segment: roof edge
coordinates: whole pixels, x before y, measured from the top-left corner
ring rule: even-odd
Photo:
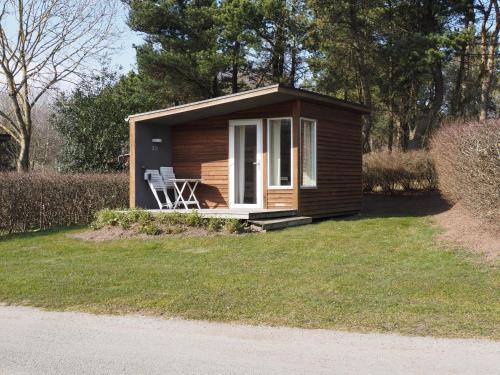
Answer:
[[[183,110],[187,109],[190,107],[196,107],[200,106],[203,108],[214,102],[221,101],[227,99],[235,99],[230,101],[235,101],[248,96],[252,97],[256,93],[268,93],[277,92],[280,85],[276,83],[275,85],[267,86],[254,89],[212,98],[194,102],[171,107],[147,112],[135,114],[131,115],[126,118],[127,121],[132,118],[143,117],[151,118],[150,115],[161,114],[176,113]],[[153,118],[156,116],[152,116]]]
[[[298,99],[302,99],[326,103],[337,106],[357,111],[364,114],[370,113],[371,109],[363,105],[335,98],[331,96],[303,89],[295,88],[281,84],[276,84],[259,88],[222,96],[162,109],[135,114],[129,116],[124,120],[129,122],[132,118],[137,121],[142,121],[149,120],[173,114],[181,113],[191,108],[198,109],[209,107],[214,103],[226,101],[226,103],[268,94],[276,92],[293,95],[298,97]]]

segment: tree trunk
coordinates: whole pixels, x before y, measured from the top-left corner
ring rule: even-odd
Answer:
[[[388,129],[388,151],[392,153],[393,146],[394,140],[394,125],[395,121],[394,116],[395,118],[394,111],[394,105],[393,100],[391,97],[390,116],[390,117]]]
[[[451,101],[450,111],[453,116],[457,116],[458,115],[462,117],[464,116],[463,103],[463,85],[465,70],[465,65],[468,53],[469,45],[469,41],[465,41],[461,43],[460,53],[459,68],[458,68],[456,80]],[[474,0],[467,0],[465,12],[465,16],[464,29],[467,30],[469,29],[470,25],[474,23],[475,16],[474,11]]]
[[[444,93],[444,82],[442,70],[442,64],[440,60],[437,60],[434,64],[432,68],[434,91],[430,106],[419,121],[418,120],[415,126],[415,130],[412,138],[409,144],[409,148],[414,149],[419,149],[424,147],[426,143],[429,134],[436,122],[443,103]]]
[[[361,88],[361,94],[363,98],[363,104],[367,106],[371,109],[372,105],[371,85],[368,70],[366,66],[364,47],[365,44],[361,32],[358,20],[358,10],[357,6],[354,2],[350,2],[349,7],[349,14],[350,30],[354,43],[356,61],[355,65],[359,76],[359,80]],[[370,137],[373,126],[373,116],[371,112],[365,116],[363,130],[363,152],[366,153],[371,151]]]
[[[236,40],[233,51],[232,73],[232,93],[237,93],[238,91],[238,77],[239,69],[240,47],[240,43]]]
[[[483,121],[487,118],[491,89],[495,67],[495,57],[498,46],[498,37],[500,30],[500,12],[498,0],[491,0],[487,9],[483,8],[483,20],[480,33],[481,37],[481,46],[480,50],[481,56],[481,72],[480,76],[481,80],[481,98],[479,120]],[[488,24],[492,9],[495,15],[493,23],[494,27],[489,33],[488,30],[492,26]]]
[[[295,87],[296,81],[297,60],[297,50],[295,46],[294,46],[291,51],[291,58],[290,77],[290,83],[291,87]]]
[[[16,165],[18,173],[19,172],[25,172],[29,171],[29,153],[30,149],[29,144],[30,146],[29,136],[25,136],[21,141],[19,144],[19,152],[17,160],[17,165]]]

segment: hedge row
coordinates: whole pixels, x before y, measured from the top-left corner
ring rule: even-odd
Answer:
[[[406,191],[431,190],[437,188],[437,179],[433,161],[428,152],[424,150],[419,151],[401,152],[397,151],[389,152],[374,152],[363,155],[363,187],[365,192],[370,192],[374,191],[378,192],[393,193]]]
[[[494,119],[482,123],[476,122],[457,124],[450,124],[441,128],[434,136],[431,141],[431,153],[434,159],[439,178],[439,189],[446,198],[453,203],[461,202],[474,214],[500,224],[500,119]]]
[[[65,226],[77,224],[87,224],[92,222],[97,211],[106,208],[122,208],[128,206],[128,176],[124,174],[100,174],[96,173],[82,174],[62,174],[54,172],[28,173],[5,172],[0,174],[0,232],[21,232],[29,230],[46,229],[56,226]]]

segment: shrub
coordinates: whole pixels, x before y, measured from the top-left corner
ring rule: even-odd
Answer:
[[[242,233],[246,231],[247,227],[244,222],[236,219],[210,218],[205,218],[198,213],[194,212],[187,214],[182,214],[174,212],[169,212],[159,213],[154,215],[144,210],[130,210],[116,211],[105,209],[97,212],[94,222],[90,225],[94,230],[99,229],[109,226],[120,226],[125,229],[132,228],[140,233],[144,233],[150,235],[157,235],[162,233],[171,234],[175,234],[183,232],[188,228],[202,228],[212,232],[218,232],[225,231],[229,233]]]
[[[380,191],[388,193],[394,193],[404,191],[429,190],[435,189],[437,185],[437,180],[434,165],[431,157],[427,151],[423,150],[406,152],[394,151],[391,153],[386,151],[382,152],[373,152],[363,156],[363,187],[364,191]]]
[[[431,152],[434,159],[439,178],[439,188],[445,198],[453,203],[461,202],[473,213],[489,220],[500,221],[500,118],[480,123],[476,122],[449,124],[438,130],[431,140]]]
[[[204,227],[205,225],[205,220],[198,212],[194,211],[193,212],[186,215],[185,216],[185,224],[191,227]]]
[[[91,228],[95,229],[99,229],[108,226],[115,226],[120,225],[124,229],[128,229],[133,224],[138,223],[142,225],[146,225],[151,222],[153,217],[151,213],[145,210],[139,209],[119,211],[107,209],[104,209],[96,213],[95,219],[91,224]]]
[[[208,218],[206,224],[208,230],[213,231],[219,231],[225,228],[226,221],[225,219],[217,218]]]
[[[104,208],[119,208],[128,206],[128,178],[126,174],[101,174],[97,173],[81,174],[64,174],[53,172],[22,173],[10,172],[0,173],[0,231],[13,232],[20,232],[29,230],[46,229],[56,226],[65,226],[90,223],[94,218],[95,213]],[[114,213],[109,212],[105,214],[109,216],[106,220],[118,220]]]
[[[247,228],[246,227],[245,223],[237,219],[227,219],[224,226],[226,231],[230,233],[241,233],[245,232]]]
[[[155,217],[155,219],[159,221],[161,224],[174,226],[177,225],[185,225],[186,223],[186,215],[180,213],[174,212],[170,213],[158,213]]]
[[[162,233],[162,230],[158,223],[154,221],[153,221],[145,223],[139,226],[139,232],[142,233],[149,235],[158,235]]]

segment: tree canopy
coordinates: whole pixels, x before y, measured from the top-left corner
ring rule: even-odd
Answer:
[[[79,150],[82,157],[87,151],[100,157],[100,165],[83,165],[83,158],[70,168],[77,169],[110,169],[114,166],[104,161],[115,159],[126,139],[126,128],[119,125],[125,116],[132,113],[200,100],[276,83],[306,88],[372,107],[372,114],[364,117],[363,146],[365,152],[377,149],[408,149],[425,148],[434,129],[444,121],[455,118],[478,119],[498,116],[500,110],[498,33],[500,29],[500,12],[498,0],[392,0],[388,1],[332,0],[122,0],[128,8],[128,26],[144,36],[144,42],[136,47],[137,73],[80,87],[71,95],[62,97],[57,106],[56,122],[63,133],[86,141],[94,131],[97,142]],[[102,146],[107,136],[115,138],[106,147]],[[75,120],[77,114],[86,120]]]

